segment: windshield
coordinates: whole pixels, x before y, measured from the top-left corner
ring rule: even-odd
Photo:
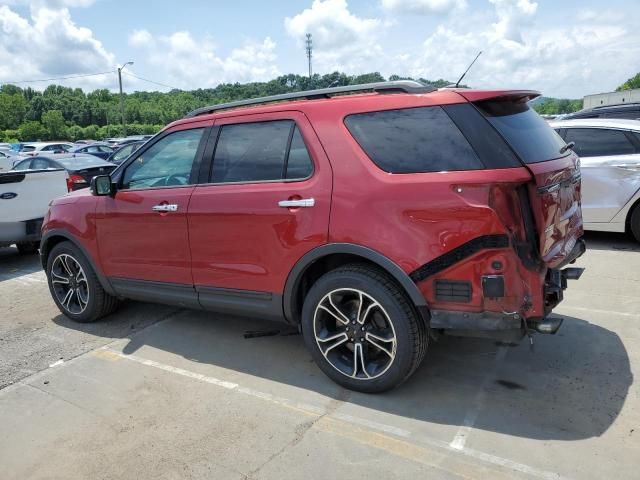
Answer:
[[[476,105],[488,120],[505,139],[524,163],[536,163],[554,159],[570,154],[569,150],[561,154],[561,150],[565,145],[563,139],[533,110],[524,102],[509,100],[493,100],[477,103]]]

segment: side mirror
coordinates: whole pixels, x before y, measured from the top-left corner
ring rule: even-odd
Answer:
[[[100,175],[92,178],[90,184],[90,188],[92,195],[99,196],[109,196],[115,193],[114,187],[112,183],[110,175]]]

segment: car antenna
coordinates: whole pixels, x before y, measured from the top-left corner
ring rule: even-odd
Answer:
[[[460,83],[463,79],[467,73],[474,64],[478,58],[478,57],[484,52],[480,51],[471,63],[458,80],[455,85],[455,88],[458,88]]]

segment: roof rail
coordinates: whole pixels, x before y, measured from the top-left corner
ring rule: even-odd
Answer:
[[[326,88],[282,94],[236,101],[210,106],[199,108],[188,113],[185,118],[193,117],[201,115],[213,113],[217,111],[238,107],[271,103],[290,100],[298,100],[303,99],[310,100],[324,98],[329,98],[335,95],[369,91],[381,93],[409,93],[413,94],[428,93],[436,90],[436,89],[415,81],[406,80],[396,81],[381,82]]]

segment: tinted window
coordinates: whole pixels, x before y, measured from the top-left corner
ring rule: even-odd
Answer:
[[[129,155],[135,151],[136,147],[136,145],[129,145],[124,147],[123,147],[116,152],[111,159],[113,162],[120,163],[126,159]]]
[[[634,154],[636,150],[634,146],[627,137],[624,132],[618,130],[587,128],[572,128],[567,129],[566,140],[568,142],[572,141],[576,144],[573,150],[581,157],[586,157],[612,155]]]
[[[212,182],[216,183],[225,182],[246,182],[282,179],[288,143],[294,122],[289,120],[225,125],[221,128],[214,157],[212,173]]]
[[[30,167],[31,160],[25,160],[18,163],[14,166],[14,170],[28,170]]]
[[[294,133],[292,138],[290,150],[288,155],[286,177],[288,179],[300,179],[308,177],[313,173],[313,164],[299,129],[295,127]]]
[[[345,119],[345,124],[356,140],[374,163],[383,170],[393,173],[408,173],[482,169],[483,165],[476,154],[460,131],[440,106],[375,112],[351,115]]]
[[[177,186],[189,184],[193,164],[203,132],[202,128],[186,130],[171,133],[154,144],[140,155],[131,163],[127,167],[124,173],[122,184],[122,188],[129,189],[135,189],[168,186]]]
[[[36,158],[32,161],[31,168],[34,169],[44,169],[51,168],[51,167],[48,160],[37,158]]]
[[[525,163],[534,163],[554,159],[561,157],[560,150],[565,144],[561,137],[533,110],[525,102],[509,101],[485,101],[477,104],[483,114],[505,139],[511,147]],[[569,155],[569,150],[563,155]]]

